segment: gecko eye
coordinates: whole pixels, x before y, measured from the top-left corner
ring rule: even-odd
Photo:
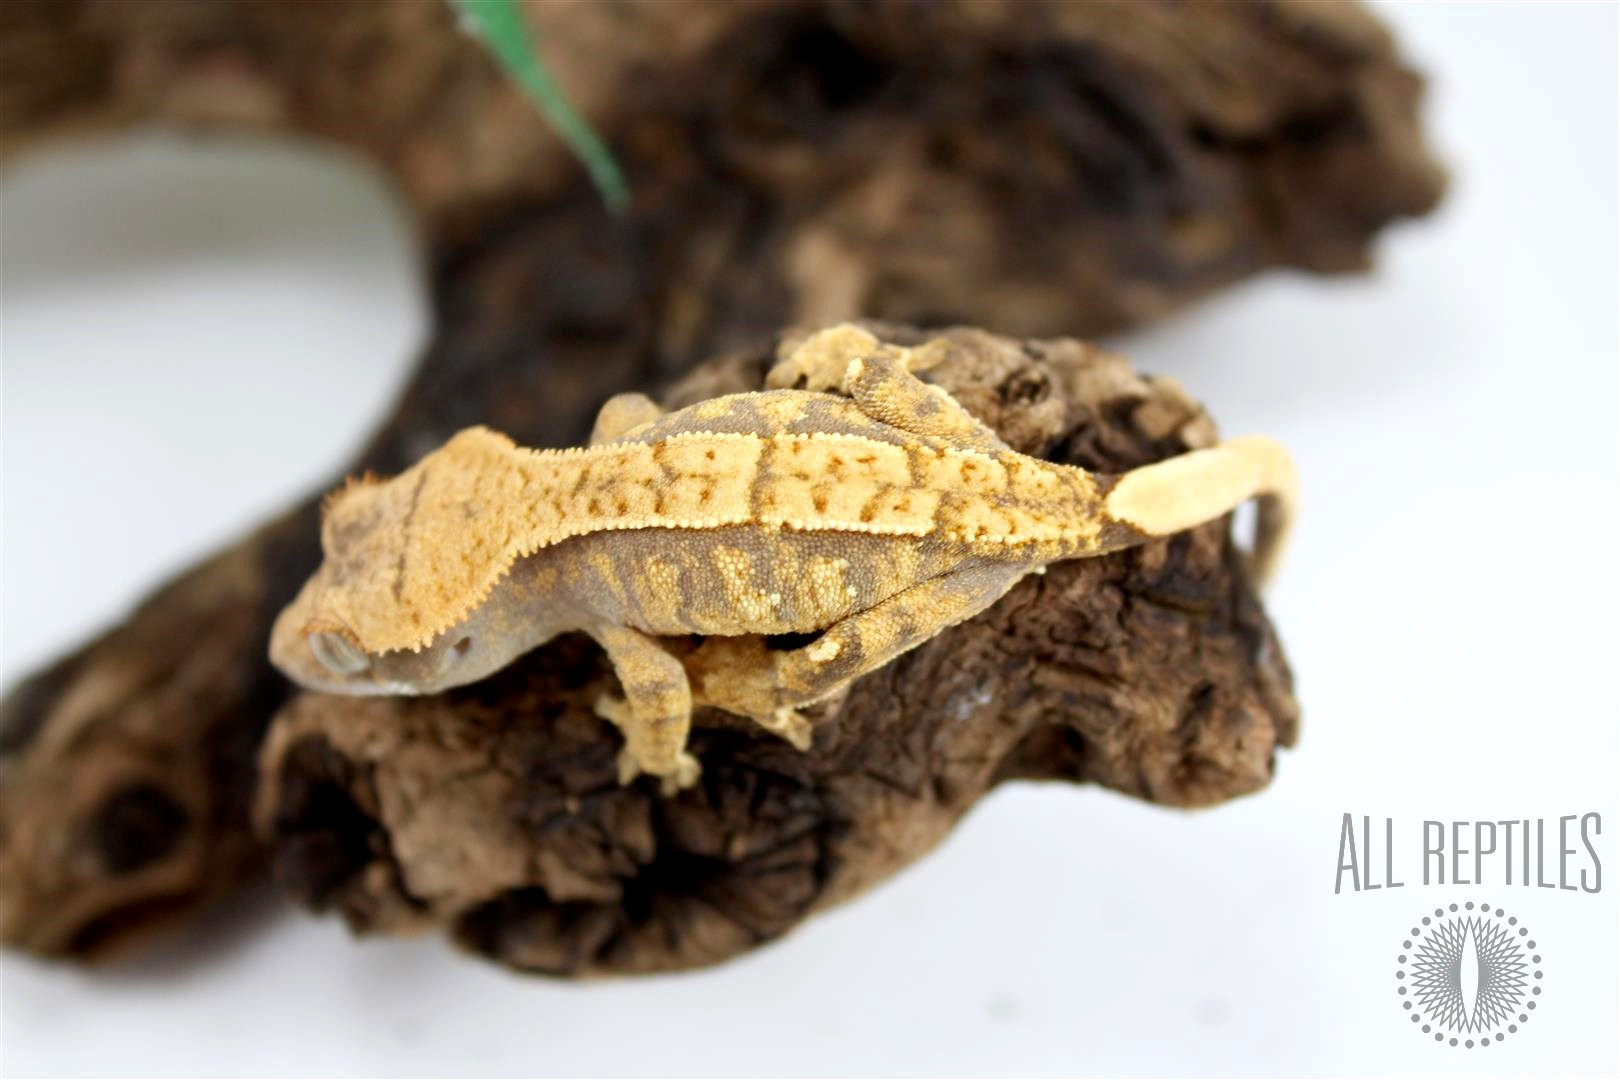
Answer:
[[[370,665],[370,659],[357,646],[341,634],[330,632],[314,632],[307,637],[312,654],[326,667],[339,675],[356,675],[365,671]]]

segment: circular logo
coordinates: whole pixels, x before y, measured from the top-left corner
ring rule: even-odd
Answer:
[[[1527,928],[1501,908],[1470,902],[1437,908],[1409,930],[1397,958],[1396,991],[1412,1026],[1438,1043],[1469,1049],[1484,1048],[1515,1033],[1533,1017],[1542,988],[1541,956]]]

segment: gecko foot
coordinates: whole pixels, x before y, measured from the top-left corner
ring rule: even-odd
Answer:
[[[623,786],[631,784],[642,774],[658,776],[662,795],[671,796],[686,788],[693,786],[701,775],[701,763],[691,754],[683,751],[677,758],[673,772],[662,774],[655,773],[645,767],[645,763],[627,745],[619,753],[617,761],[619,783]]]
[[[809,721],[794,708],[782,707],[776,709],[769,715],[755,718],[755,722],[761,727],[785,740],[797,750],[802,752],[810,750],[812,743],[812,727]]]
[[[792,344],[767,375],[766,384],[772,388],[790,388],[798,385],[809,391],[822,392],[838,391],[842,387],[846,371],[852,360],[879,352],[886,348],[874,335],[852,324],[842,324],[816,332],[799,342]]]
[[[683,750],[675,754],[672,763],[650,760],[648,755],[638,750],[637,743],[631,733],[637,730],[635,714],[628,701],[616,695],[604,694],[595,702],[594,711],[599,717],[612,723],[624,734],[626,741],[617,758],[618,780],[621,785],[628,785],[644,773],[660,778],[662,794],[669,796],[695,784],[701,773],[701,765],[694,755]]]

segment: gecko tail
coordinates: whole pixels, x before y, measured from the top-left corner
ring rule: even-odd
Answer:
[[[1113,519],[1151,538],[1171,535],[1219,518],[1251,499],[1258,499],[1258,518],[1249,568],[1257,581],[1264,585],[1276,571],[1297,514],[1300,484],[1297,470],[1287,450],[1274,440],[1256,435],[1229,440],[1212,448],[1193,451],[1121,475],[1105,497],[1103,509]]]

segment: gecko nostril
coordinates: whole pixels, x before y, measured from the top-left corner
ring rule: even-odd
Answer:
[[[459,657],[465,655],[470,649],[472,645],[472,639],[469,637],[463,637],[454,644],[452,648],[454,653]]]

